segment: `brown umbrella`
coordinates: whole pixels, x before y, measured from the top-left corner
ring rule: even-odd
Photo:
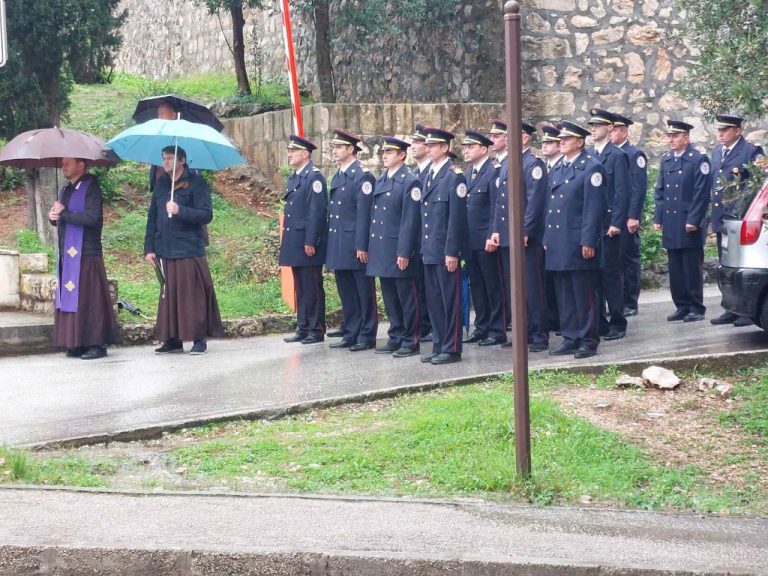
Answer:
[[[80,158],[88,160],[89,164],[99,166],[108,166],[113,165],[120,161],[116,155],[105,147],[104,141],[93,135],[71,129],[55,128],[38,129],[22,133],[11,140],[0,152],[0,165],[12,166],[22,168],[41,168],[46,167],[59,168],[61,159],[65,157]]]

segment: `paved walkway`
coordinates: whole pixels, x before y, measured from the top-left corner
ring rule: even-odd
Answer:
[[[0,489],[0,574],[161,574],[165,575],[230,574],[326,576],[330,574],[364,576],[425,576],[580,575],[768,574],[768,520],[551,507],[541,508],[474,501],[450,502],[385,499],[179,494],[131,494],[72,491]]]
[[[155,431],[159,428],[216,419],[284,411],[304,404],[370,394],[508,372],[511,368],[510,350],[466,346],[463,362],[439,367],[421,363],[417,357],[398,359],[369,352],[356,353],[329,349],[327,343],[310,346],[282,343],[282,336],[263,337],[211,342],[208,355],[194,357],[186,355],[155,356],[149,346],[110,349],[109,358],[91,362],[65,358],[60,354],[0,358],[0,445],[30,445],[73,439],[102,438],[129,431]],[[768,349],[768,337],[756,327],[711,326],[708,321],[688,324],[665,322],[671,307],[667,292],[644,293],[640,316],[631,319],[626,339],[601,344],[598,355],[591,359],[601,364],[678,356]],[[546,353],[530,354],[530,368],[582,366],[586,363],[567,357],[551,357]],[[720,313],[716,289],[709,289],[706,300],[712,316]]]

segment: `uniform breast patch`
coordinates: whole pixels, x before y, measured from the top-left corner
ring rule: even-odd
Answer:
[[[465,183],[461,183],[457,186],[456,190],[457,196],[460,198],[465,198],[466,196],[468,191],[467,186]]]
[[[602,184],[603,180],[602,174],[598,173],[600,172],[596,172],[592,174],[590,181],[593,187],[598,187]]]
[[[322,187],[322,182],[319,180],[315,180],[312,185],[312,188],[314,192],[318,193],[322,192],[323,186]]]
[[[418,187],[414,187],[413,189],[412,187],[410,194],[413,201],[415,201],[419,202],[421,199],[421,191]]]
[[[639,155],[636,161],[638,167],[642,169],[646,167],[646,161],[645,157]]]
[[[700,164],[700,169],[702,174],[707,175],[710,173],[710,167],[709,163],[705,162],[702,162],[701,166]]]
[[[539,166],[535,166],[532,170],[531,174],[534,180],[539,180],[541,179],[543,175],[543,171],[541,167]]]
[[[372,193],[373,187],[371,183],[367,181],[362,183],[362,192],[366,195],[368,195]]]

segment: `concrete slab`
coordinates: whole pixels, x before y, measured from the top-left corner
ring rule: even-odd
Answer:
[[[0,489],[0,573],[16,576],[30,574],[156,574],[185,576],[206,574],[397,576],[605,575],[768,574],[768,520],[551,507],[540,508],[475,501],[427,501],[395,499],[181,494],[137,494],[78,491]]]
[[[247,417],[267,417],[316,406],[450,383],[473,381],[511,370],[511,350],[467,346],[462,363],[440,366],[421,363],[418,357],[396,359],[389,356],[329,349],[327,343],[315,345],[285,344],[280,335],[254,338],[210,342],[208,355],[192,357],[188,355],[155,356],[150,346],[111,349],[107,359],[90,362],[64,358],[62,354],[0,358],[0,404],[4,412],[0,424],[0,444],[23,446],[73,440],[103,441],[116,438],[135,438],[156,435],[163,429],[208,421]],[[613,363],[750,351],[768,353],[768,336],[756,327],[711,326],[708,321],[687,324],[666,322],[665,317],[672,310],[666,293],[659,293],[641,302],[641,315],[631,319],[626,339],[601,344],[596,363]],[[583,367],[585,363],[569,357],[550,357],[546,352],[530,355],[530,368],[561,367]],[[709,292],[707,304],[719,314],[718,297]]]
[[[38,314],[21,311],[0,311],[0,356],[49,351],[52,349],[53,329],[53,316],[49,314]]]

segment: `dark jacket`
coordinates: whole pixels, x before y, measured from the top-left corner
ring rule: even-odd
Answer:
[[[491,233],[498,233],[500,236],[500,246],[508,249],[509,244],[508,197],[508,154],[502,161],[495,164],[496,172],[496,178],[494,184],[495,190],[494,194],[495,200]]]
[[[325,261],[328,228],[327,207],[328,200],[326,180],[320,171],[310,162],[298,173],[293,173],[288,179],[286,192],[283,197],[285,203],[283,229],[279,254],[279,265],[284,266],[298,267],[311,266],[322,266]],[[316,251],[314,256],[310,257],[305,254],[305,246],[315,246]]]
[[[658,180],[655,189],[655,203],[654,223],[662,225],[662,246],[667,249],[679,249],[703,247],[706,236],[706,216],[710,198],[711,180],[711,168],[708,157],[689,145],[682,155],[676,158],[671,150],[662,157]],[[693,232],[685,231],[686,224],[694,225],[698,229]]]
[[[743,189],[741,185],[738,190],[730,190],[724,191],[725,186],[730,182],[738,178],[741,183],[747,180],[753,176],[745,167],[764,155],[763,149],[747,141],[742,137],[729,152],[724,162],[722,158],[723,149],[722,144],[716,147],[712,155],[712,204],[711,219],[713,232],[722,232],[722,220],[724,215],[734,210],[733,201]]]
[[[486,240],[491,236],[491,228],[494,210],[496,169],[493,160],[487,159],[476,173],[474,166],[468,169],[465,174],[468,188],[467,201],[467,206],[469,237],[469,251],[484,251]]]
[[[544,230],[545,209],[548,184],[548,175],[546,171],[546,163],[529,149],[523,154],[522,160],[523,174],[523,234],[528,237],[528,245],[540,245],[542,241]]]
[[[421,237],[421,249],[422,259],[425,265],[445,264],[445,256],[459,257],[466,256],[468,231],[467,224],[467,185],[463,172],[449,160],[440,169],[435,178],[429,178],[421,195],[422,222]]]
[[[159,258],[174,259],[205,256],[205,239],[204,226],[212,221],[213,215],[210,191],[208,184],[200,175],[193,172],[185,165],[182,175],[177,179],[174,200],[179,206],[179,213],[169,218],[166,211],[166,203],[170,200],[171,178],[166,174],[157,181],[149,207],[144,246],[144,253],[155,253]]]
[[[76,182],[67,184],[61,191],[59,201],[65,206],[65,210],[61,212],[59,222],[49,222],[53,225],[58,227],[58,243],[59,253],[63,254],[66,248],[64,244],[67,225],[79,225],[84,227],[82,250],[82,255],[91,256],[102,256],[102,244],[101,239],[103,223],[103,203],[102,192],[96,177],[86,173]],[[75,187],[84,184],[86,180],[91,180],[86,192],[83,212],[75,212],[66,208],[68,205]]]
[[[600,153],[593,147],[588,150],[589,154],[604,165],[606,177],[606,189],[608,196],[608,202],[604,219],[604,234],[611,225],[622,231],[626,229],[627,214],[631,190],[630,183],[629,164],[627,154],[610,142],[607,142]]]
[[[543,242],[546,248],[546,269],[552,271],[586,270],[600,268],[601,256],[603,220],[607,204],[607,197],[605,169],[601,163],[584,150],[567,168],[563,160],[549,174],[549,193]],[[582,255],[582,246],[594,248],[596,253],[595,258],[585,259]]]
[[[632,218],[641,221],[648,186],[647,163],[647,157],[644,151],[633,145],[627,141],[619,148],[627,154],[629,161],[630,191],[630,197],[628,207],[627,218]],[[626,231],[622,227],[622,232]]]

